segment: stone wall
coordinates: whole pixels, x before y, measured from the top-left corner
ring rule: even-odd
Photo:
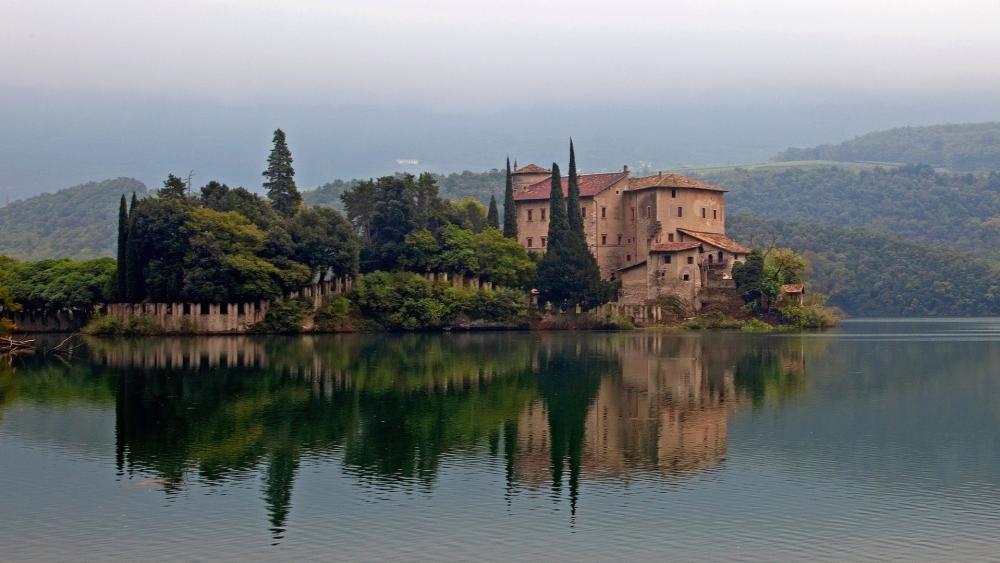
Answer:
[[[84,326],[89,320],[91,316],[82,311],[65,310],[52,312],[25,311],[14,313],[11,317],[15,324],[15,332],[36,333],[44,333],[75,332]]]

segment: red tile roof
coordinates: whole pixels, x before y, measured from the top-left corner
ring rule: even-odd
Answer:
[[[781,292],[791,294],[805,293],[805,289],[803,284],[786,284],[781,286]]]
[[[550,170],[544,168],[534,164],[529,164],[522,167],[515,169],[511,174],[533,174],[540,173],[551,174]]]
[[[578,176],[580,193],[580,197],[592,197],[627,177],[627,173],[623,172],[615,173],[583,174]],[[550,198],[551,178],[549,178],[530,185],[515,193],[514,198],[517,201],[546,200]],[[562,188],[565,195],[568,190],[568,177],[562,177]]]
[[[679,228],[678,231],[686,235],[716,247],[736,254],[749,254],[752,250],[743,246],[722,234],[716,233],[708,233]]]
[[[692,242],[677,242],[655,243],[650,246],[650,252],[677,252],[697,248],[702,244],[699,242],[690,241]]]
[[[636,190],[656,187],[697,189],[724,192],[728,191],[716,185],[676,174],[661,174],[656,175],[630,179],[630,189]]]

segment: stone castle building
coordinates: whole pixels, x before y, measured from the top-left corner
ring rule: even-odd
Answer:
[[[582,216],[587,241],[604,278],[621,280],[622,287],[619,302],[623,304],[642,304],[668,294],[680,296],[694,309],[700,309],[699,296],[703,288],[732,286],[731,274],[733,263],[744,260],[751,250],[725,236],[724,188],[676,174],[660,174],[643,177],[631,177],[627,165],[621,172],[578,175]],[[544,252],[547,244],[549,198],[551,186],[551,171],[530,163],[512,172],[519,241],[528,251]],[[568,177],[562,177],[563,192],[568,190]]]

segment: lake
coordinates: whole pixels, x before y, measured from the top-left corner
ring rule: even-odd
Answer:
[[[89,339],[69,357],[31,356],[0,367],[0,560],[389,560],[630,559],[705,560],[994,560],[1000,552],[1000,319],[853,321],[831,332],[766,335],[734,333],[507,333],[130,339]]]

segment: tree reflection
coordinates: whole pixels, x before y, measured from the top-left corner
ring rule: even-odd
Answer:
[[[492,334],[383,336],[355,335],[291,338],[234,337],[191,339],[89,340],[89,360],[65,364],[44,358],[25,358],[16,371],[0,368],[0,409],[19,400],[46,404],[79,400],[115,407],[118,472],[124,476],[153,475],[170,496],[196,481],[212,486],[263,474],[262,492],[275,542],[283,537],[293,502],[294,485],[304,460],[332,460],[356,481],[389,488],[434,487],[444,456],[456,452],[502,457],[507,503],[515,501],[519,489],[549,488],[557,501],[567,487],[571,517],[576,513],[582,481],[641,478],[673,479],[713,468],[724,461],[730,411],[747,401],[757,406],[790,399],[805,386],[805,362],[790,340],[761,340],[738,335],[633,334]]]

